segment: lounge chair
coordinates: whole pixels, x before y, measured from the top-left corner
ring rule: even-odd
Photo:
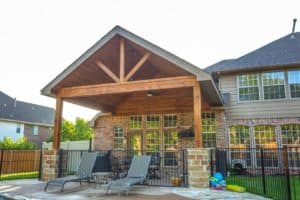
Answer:
[[[45,193],[46,192],[49,185],[59,186],[61,187],[61,191],[62,193],[64,189],[64,185],[69,182],[80,182],[81,185],[81,182],[85,181],[89,182],[90,180],[94,180],[93,176],[92,175],[92,171],[94,167],[96,159],[98,153],[96,152],[84,152],[82,155],[81,159],[76,175],[72,176],[68,176],[60,178],[58,178],[48,181],[44,189]]]
[[[131,162],[129,170],[127,176],[124,178],[112,181],[109,183],[106,189],[106,193],[108,193],[110,189],[116,189],[120,192],[124,192],[128,193],[132,186],[137,184],[141,184],[145,182],[148,175],[148,169],[150,164],[151,158],[151,156],[134,156]]]

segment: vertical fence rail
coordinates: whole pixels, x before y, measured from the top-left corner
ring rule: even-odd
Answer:
[[[261,166],[262,174],[262,178],[263,192],[265,196],[267,194],[266,187],[266,178],[265,173],[264,158],[264,152],[262,147],[260,150]]]
[[[288,150],[287,146],[284,146],[283,149],[283,153],[284,165],[286,173],[287,187],[288,200],[291,200],[291,187],[290,183],[291,185],[289,170],[289,157]]]

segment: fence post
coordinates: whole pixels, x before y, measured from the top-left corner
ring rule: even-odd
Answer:
[[[39,177],[38,177],[40,181],[42,177],[42,168],[43,154],[43,150],[41,147],[40,152],[40,157],[39,162],[40,160],[39,165]]]
[[[2,172],[3,158],[4,149],[2,149],[1,152],[1,156],[0,169],[0,177],[1,179]]]
[[[284,160],[284,164],[286,172],[287,189],[288,195],[288,200],[291,200],[291,187],[290,183],[291,184],[290,180],[289,167],[288,151],[288,147],[286,145],[284,146],[283,147],[283,151],[284,155],[283,156]]]
[[[265,174],[264,159],[264,155],[263,148],[260,149],[261,159],[262,174],[263,191],[263,192],[266,196],[266,179]]]
[[[210,149],[210,173],[212,177],[213,175],[214,170],[213,161],[213,149]]]

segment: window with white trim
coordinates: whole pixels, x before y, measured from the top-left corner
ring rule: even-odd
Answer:
[[[240,125],[235,125],[237,126],[232,126],[229,128],[230,140],[230,147],[233,148],[246,148],[250,147],[250,130],[248,126]]]
[[[290,92],[291,99],[292,98],[300,98],[300,70],[290,70],[292,71],[288,71],[288,81]]]
[[[33,126],[31,126],[30,129],[30,133],[33,135],[39,135],[39,127],[35,125]]]
[[[203,146],[206,147],[215,147],[216,145],[216,124],[215,113],[211,112],[203,112],[202,115],[202,128]]]
[[[124,142],[123,144],[124,139],[124,135],[123,128],[121,127],[114,127],[113,130],[114,136],[113,145],[114,149],[123,149],[124,147]]]
[[[16,133],[19,134],[21,133],[21,124],[17,124],[16,129]]]
[[[295,144],[299,145],[300,143],[300,124],[288,124],[286,125],[281,125],[281,129],[282,145],[288,145],[290,144],[297,145]]]
[[[134,116],[130,116],[129,123],[129,128],[132,129],[141,129],[142,127],[142,116],[140,115],[136,115]]]
[[[146,126],[147,129],[155,129],[160,127],[160,119],[159,115],[147,115]]]
[[[160,151],[160,136],[159,131],[155,130],[151,131],[147,131],[146,134],[146,146],[147,152],[155,152]]]
[[[267,148],[277,148],[276,136],[275,131],[275,127],[271,125],[257,125],[259,126],[255,126],[254,131],[256,146],[258,148],[262,148],[260,147]]]
[[[239,97],[239,100],[242,101],[248,101],[259,100],[259,75],[257,74],[246,74],[242,75],[239,75],[238,78]]]
[[[164,128],[176,128],[177,126],[177,115],[175,114],[165,114],[164,117]]]
[[[269,99],[281,99],[285,98],[285,76],[284,72],[265,72],[267,73],[262,73],[262,83],[263,89],[264,99],[268,100]]]

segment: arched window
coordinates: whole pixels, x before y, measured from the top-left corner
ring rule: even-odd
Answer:
[[[244,125],[234,125],[236,126],[232,126],[229,128],[230,140],[230,148],[249,148],[250,146],[250,140],[249,127]]]
[[[300,144],[300,124],[286,124],[281,126],[281,131],[282,143],[283,145],[296,144]]]
[[[258,148],[262,147],[267,148],[277,148],[276,136],[275,131],[275,127],[271,125],[257,125],[259,126],[255,126],[254,133],[255,133],[255,137],[256,147]]]

